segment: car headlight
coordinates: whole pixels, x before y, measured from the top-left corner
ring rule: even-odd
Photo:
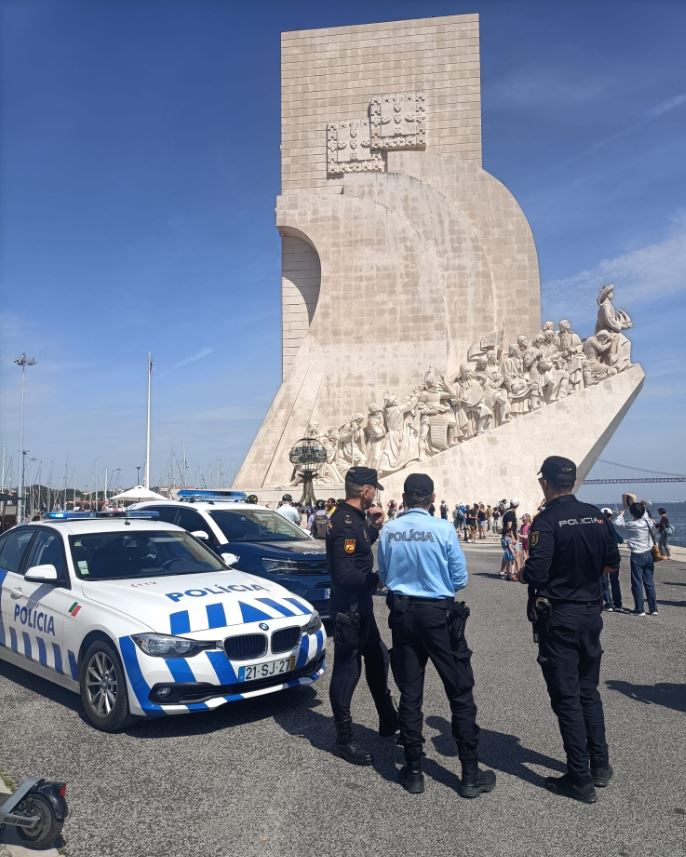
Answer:
[[[217,641],[198,641],[176,636],[151,633],[133,634],[132,638],[138,647],[147,655],[154,657],[191,657],[204,650],[217,648]]]
[[[263,557],[262,561],[266,570],[270,572],[297,573],[298,571],[298,562],[294,560],[280,559],[276,559]]]
[[[315,610],[311,617],[306,625],[303,629],[303,634],[314,634],[322,628],[322,621],[319,613]]]

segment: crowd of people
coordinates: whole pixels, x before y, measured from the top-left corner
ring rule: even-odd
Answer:
[[[670,557],[669,537],[675,531],[664,508],[660,506],[655,517],[646,501],[639,501],[631,495],[625,495],[624,511],[617,515],[608,507],[601,509],[618,544],[625,543],[629,551],[633,609],[624,607],[619,569],[602,577],[604,612],[631,613],[637,616],[658,616],[658,611],[653,577],[655,562]],[[519,501],[513,498],[500,500],[492,504],[477,502],[471,504],[455,503],[453,509],[443,498],[437,510],[433,503],[428,510],[429,515],[452,521],[458,538],[464,543],[473,543],[487,539],[489,535],[501,538],[502,556],[499,577],[508,581],[519,581],[521,571],[529,555],[529,542],[533,515],[526,513],[518,517]],[[342,500],[331,497],[326,500],[318,500],[313,507],[301,507],[294,503],[291,495],[285,494],[277,509],[283,516],[307,529],[316,538],[325,539],[329,520]],[[391,521],[406,513],[402,503],[392,499],[386,505],[386,520]]]
[[[634,609],[624,608],[619,569],[602,578],[604,611],[654,616],[658,615],[653,578],[655,561],[671,557],[669,539],[675,530],[664,507],[658,507],[656,517],[645,500],[638,501],[633,495],[625,495],[625,510],[618,515],[605,506],[602,511],[620,545],[625,542],[630,554],[631,587]],[[528,512],[518,518],[519,500],[500,500],[492,504],[456,502],[452,508],[443,498],[437,510],[433,502],[428,509],[429,515],[452,521],[459,540],[466,544],[486,540],[490,535],[501,539],[502,559],[498,574],[502,580],[519,581],[521,571],[529,555],[529,539],[533,517]],[[314,538],[325,539],[329,520],[343,500],[332,497],[319,500],[312,506],[297,505],[290,494],[285,494],[276,508],[283,516],[308,530]],[[391,498],[386,505],[386,521],[397,519],[405,513],[403,503]],[[251,495],[247,502],[258,502],[257,496]],[[648,614],[644,609],[647,600]]]

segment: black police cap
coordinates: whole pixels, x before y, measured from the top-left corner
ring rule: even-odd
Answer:
[[[419,496],[428,496],[434,493],[434,482],[428,474],[414,473],[408,476],[404,483],[404,493]]]
[[[359,485],[374,485],[378,490],[383,490],[383,486],[378,482],[378,473],[376,469],[360,466],[349,468],[346,474],[345,481]]]
[[[552,482],[573,484],[576,480],[576,466],[573,461],[567,458],[559,456],[550,456],[546,458],[541,466],[539,473],[542,477]]]

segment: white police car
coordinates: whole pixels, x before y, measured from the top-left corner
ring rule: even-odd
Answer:
[[[111,732],[126,727],[136,715],[148,717],[208,710],[220,705],[315,681],[324,671],[326,637],[319,614],[308,603],[277,584],[227,567],[210,549],[179,527],[151,519],[151,515],[105,518],[96,514],[67,515],[15,527],[0,536],[0,658],[80,693],[87,720],[98,729]]]

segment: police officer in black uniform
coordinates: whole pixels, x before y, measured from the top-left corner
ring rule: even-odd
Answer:
[[[567,772],[563,776],[546,778],[546,785],[555,792],[589,804],[596,801],[595,787],[607,786],[613,774],[609,761],[602,704],[598,690],[601,657],[602,601],[601,575],[619,568],[620,554],[605,517],[597,507],[578,501],[572,492],[576,477],[576,465],[567,458],[552,455],[542,463],[539,481],[545,496],[545,507],[534,519],[529,539],[530,552],[520,577],[529,587],[529,615],[539,647],[539,660],[546,683],[552,707],[557,716],[567,758]]]
[[[338,504],[331,517],[326,542],[327,555],[332,578],[331,615],[335,618],[334,657],[330,688],[330,699],[336,726],[335,754],[355,765],[368,765],[373,763],[372,755],[353,741],[351,710],[352,696],[361,674],[361,660],[365,660],[365,674],[379,717],[379,733],[391,737],[398,730],[398,716],[388,688],[389,653],[382,640],[374,617],[372,597],[380,579],[373,571],[372,544],[376,541],[384,518],[382,510],[375,514],[371,526],[367,522],[367,512],[373,505],[377,489],[381,489],[376,470],[365,467],[353,467],[347,472],[345,480],[346,500]]]

